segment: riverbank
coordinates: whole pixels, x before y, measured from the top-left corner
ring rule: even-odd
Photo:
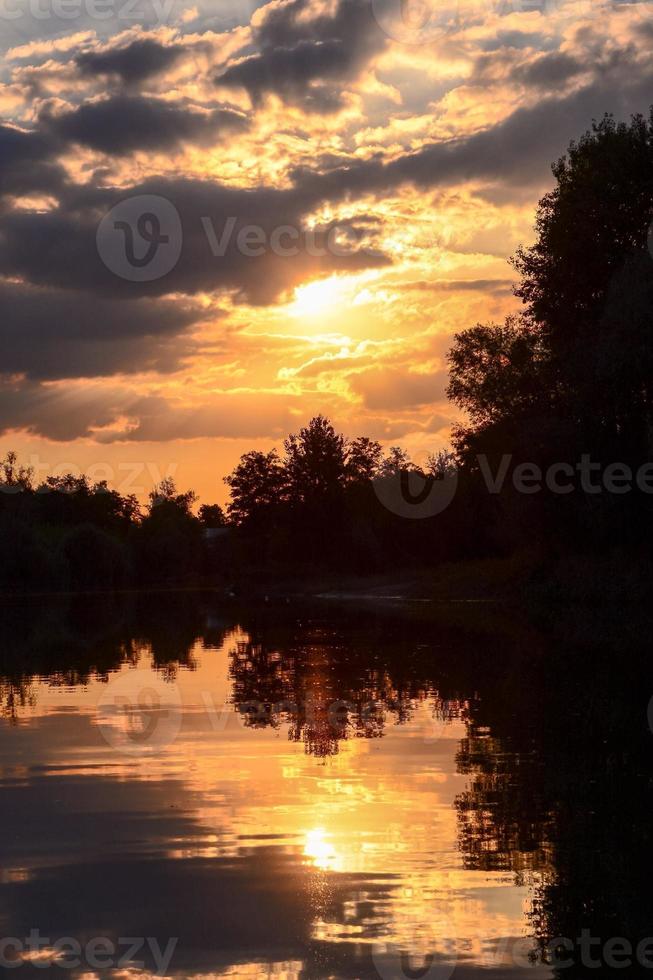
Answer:
[[[219,582],[205,580],[143,588],[33,591],[1,591],[0,598],[88,595],[161,594],[204,592],[216,594],[226,601],[244,601],[282,602],[297,599],[313,599],[391,604],[462,603],[618,602],[647,601],[653,589],[653,569],[650,563],[612,554],[601,557],[569,556],[555,560],[544,560],[532,555],[445,563],[432,567],[409,567],[376,574],[356,574],[311,568],[246,568],[222,576]]]

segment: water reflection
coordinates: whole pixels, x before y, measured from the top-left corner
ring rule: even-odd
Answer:
[[[534,628],[515,614],[449,609],[408,617],[387,612],[314,608],[221,608],[207,595],[72,603],[6,604],[3,610],[0,661],[2,819],[0,909],[3,937],[74,937],[84,951],[93,937],[104,937],[117,952],[98,968],[83,959],[73,976],[142,976],[162,968],[156,952],[178,939],[165,973],[171,976],[448,977],[552,976],[542,958],[551,937],[579,937],[585,928],[601,938],[646,938],[650,902],[642,891],[650,831],[650,735],[646,726],[647,658],[639,643],[645,624],[632,625],[627,654],[615,664],[615,639],[602,642],[579,620]],[[46,976],[53,954],[47,946],[41,961],[26,953],[17,976]],[[151,937],[156,943],[117,963],[123,937]],[[576,944],[566,976],[581,975],[588,968]]]

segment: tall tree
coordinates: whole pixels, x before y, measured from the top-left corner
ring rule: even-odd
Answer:
[[[557,186],[540,201],[536,221],[537,241],[529,248],[519,248],[513,262],[521,277],[515,292],[524,302],[524,314],[501,325],[479,325],[458,335],[450,352],[450,397],[467,412],[472,424],[467,436],[490,426],[527,420],[533,437],[533,420],[565,420],[575,429],[585,451],[618,445],[641,454],[651,440],[653,408],[653,259],[646,246],[653,215],[653,115],[647,120],[640,116],[619,125],[608,115],[598,122],[552,167]]]
[[[238,525],[259,523],[269,518],[272,509],[283,501],[286,481],[284,471],[277,453],[273,450],[267,454],[255,451],[244,454],[231,474],[224,478],[230,490],[231,499],[227,509],[230,518]]]
[[[608,115],[598,122],[552,167],[557,186],[540,201],[536,222],[537,239],[533,247],[519,249],[513,262],[522,279],[515,293],[525,302],[526,314],[540,335],[543,347],[548,351],[549,380],[557,395],[559,410],[566,411],[587,430],[603,432],[608,438],[624,434],[621,406],[624,398],[634,399],[642,412],[650,413],[653,390],[650,380],[653,365],[651,338],[653,330],[653,261],[646,246],[653,215],[653,111],[648,119],[638,115],[628,123],[617,123]],[[627,293],[637,297],[635,318],[624,302]],[[629,422],[640,428],[640,422],[631,416]]]
[[[346,452],[346,472],[347,480],[352,483],[361,483],[372,480],[378,472],[382,456],[382,448],[379,442],[363,436],[353,440],[348,444]]]
[[[298,434],[292,434],[283,442],[286,455],[285,466],[290,496],[293,501],[302,503],[313,502],[329,496],[333,497],[343,487],[347,470],[346,442],[343,436],[337,433],[328,419],[319,415],[310,421],[308,426],[301,429]]]

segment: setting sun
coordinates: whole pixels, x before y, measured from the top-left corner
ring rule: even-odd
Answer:
[[[342,301],[345,291],[345,285],[339,277],[334,276],[327,279],[310,282],[295,289],[295,297],[290,308],[293,315],[298,317],[305,316],[320,316],[330,314],[337,305]]]

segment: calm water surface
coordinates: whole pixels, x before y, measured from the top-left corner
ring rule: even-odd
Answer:
[[[461,608],[428,617],[365,609],[225,607],[209,597],[6,604],[0,664],[0,779],[2,791],[0,918],[2,936],[20,938],[14,975],[137,978],[157,972],[176,977],[431,977],[488,978],[554,975],[538,947],[552,936],[575,936],[583,924],[605,936],[626,935],[633,869],[626,854],[616,882],[589,857],[615,833],[612,797],[624,786],[600,785],[605,761],[608,780],[629,778],[630,821],[650,833],[648,785],[641,770],[646,751],[645,711],[628,729],[633,738],[607,746],[596,720],[614,734],[616,701],[618,719],[639,717],[606,679],[598,681],[594,653],[592,675],[549,672],[547,638],[515,617]],[[79,942],[81,957],[53,949],[65,936]],[[38,953],[25,944],[33,929],[44,939]],[[87,946],[99,936],[107,941],[97,954]],[[574,687],[589,705],[567,700]],[[127,936],[143,942],[130,952]]]

